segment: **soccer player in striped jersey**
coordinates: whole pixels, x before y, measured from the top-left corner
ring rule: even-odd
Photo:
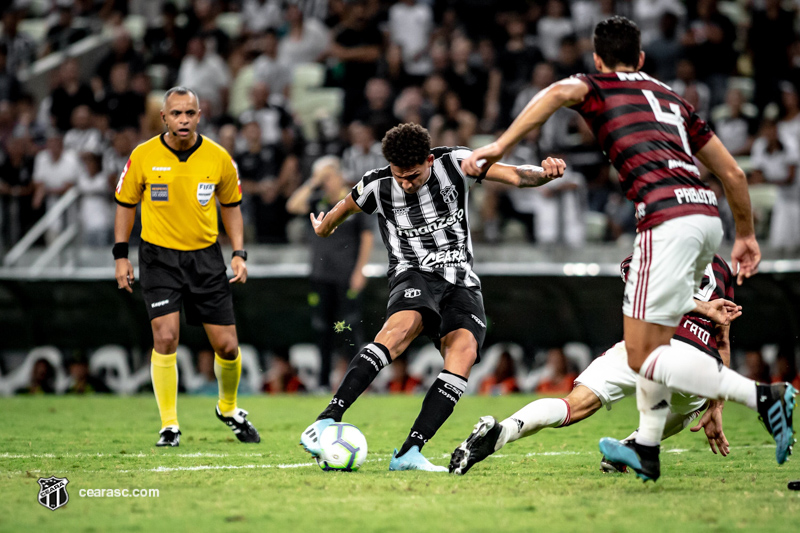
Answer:
[[[639,431],[633,444],[604,438],[599,445],[604,454],[631,466],[643,480],[656,479],[660,476],[659,449],[668,409],[652,410],[652,406],[669,403],[672,390],[713,399],[734,400],[759,412],[776,443],[776,459],[779,465],[788,460],[794,440],[792,422],[796,391],[789,383],[759,384],[691,350],[669,344],[683,315],[694,308],[693,295],[702,278],[704,267],[711,261],[722,239],[722,228],[715,194],[701,181],[694,157],[721,180],[736,223],[736,236],[731,258],[739,283],[756,273],[761,256],[755,236],[746,176],[713,132],[686,101],[664,84],[639,71],[644,63],[638,26],[623,17],[612,17],[597,24],[594,34],[594,64],[599,73],[572,77],[558,82],[538,93],[497,141],[479,149],[461,163],[467,175],[478,175],[483,165],[497,161],[530,131],[541,126],[559,107],[571,107],[582,115],[619,174],[620,184],[629,200],[634,201],[638,221],[635,247],[623,299],[624,336],[629,366],[641,376],[637,380],[637,403],[640,413]]]
[[[451,473],[463,475],[474,465],[499,450],[508,443],[537,433],[542,429],[550,427],[565,427],[590,417],[604,406],[610,410],[613,404],[636,393],[637,374],[628,366],[625,342],[621,341],[592,362],[578,377],[570,394],[564,398],[545,398],[534,401],[499,423],[491,416],[482,416],[469,437],[453,452],[449,468]],[[712,262],[706,267],[700,289],[694,296],[695,310],[683,316],[670,345],[696,350],[729,368],[730,360],[729,323],[741,315],[741,307],[733,303],[734,292],[732,272],[722,257],[716,254]],[[692,431],[704,430],[712,451],[726,456],[729,452],[729,445],[722,429],[722,416],[723,402],[675,392],[672,397],[662,439],[676,434],[684,429],[706,408],[706,412]],[[625,471],[625,465],[608,460],[604,457],[601,461],[601,469],[608,472]],[[627,282],[631,256],[621,263],[622,282]],[[624,441],[633,441],[638,434],[637,430]]]
[[[471,368],[478,359],[485,334],[486,322],[479,278],[472,269],[473,256],[468,217],[468,194],[472,185],[485,179],[520,187],[539,186],[563,175],[565,165],[562,160],[550,158],[542,162],[542,167],[493,164],[474,177],[464,175],[460,163],[472,153],[466,148],[439,147],[431,149],[429,132],[417,124],[402,124],[388,131],[382,142],[382,151],[389,165],[366,173],[347,196],[327,213],[311,214],[311,222],[318,237],[327,237],[349,216],[361,211],[378,216],[381,235],[388,252],[390,293],[386,321],[372,343],[366,344],[352,360],[336,394],[322,413],[301,435],[301,444],[315,457],[319,455],[319,434],[332,423],[341,421],[343,414],[367,388],[381,370],[404,352],[414,338],[424,333],[438,346],[444,359],[444,368],[427,393],[420,412],[399,452],[395,449],[389,470],[418,470],[447,472],[447,468],[432,464],[419,452],[450,415],[465,389]]]

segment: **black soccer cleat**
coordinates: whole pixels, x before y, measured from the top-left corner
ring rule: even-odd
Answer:
[[[452,454],[448,472],[458,475],[463,475],[474,465],[495,452],[495,447],[502,430],[502,426],[491,416],[485,416],[480,418],[469,437],[458,446]]]
[[[792,447],[795,441],[792,420],[793,411],[795,407],[797,390],[790,383],[784,382],[769,385],[757,383],[757,408],[761,419],[764,423],[768,432],[772,435],[776,443],[776,460],[779,465],[784,463],[792,453]]]
[[[602,438],[599,443],[600,450],[604,455],[605,462],[620,463],[626,465],[634,470],[637,476],[646,482],[650,480],[655,482],[660,476],[659,446],[644,446],[632,441],[621,441],[611,438]]]
[[[240,442],[249,443],[259,443],[261,439],[259,433],[256,429],[246,418],[248,412],[242,409],[237,408],[234,415],[230,417],[223,416],[217,404],[215,410],[217,418],[226,424],[234,433]]]
[[[173,447],[178,447],[180,443],[180,437],[181,433],[177,426],[167,426],[159,431],[160,438],[156,444],[157,447],[164,447],[168,446]]]

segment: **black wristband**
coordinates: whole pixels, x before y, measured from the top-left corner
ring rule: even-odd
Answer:
[[[113,245],[112,252],[114,259],[115,260],[128,258],[129,248],[129,242],[118,242]]]
[[[236,257],[240,257],[244,260],[246,261],[248,256],[247,257],[247,252],[244,250],[234,250],[232,254],[232,258]]]

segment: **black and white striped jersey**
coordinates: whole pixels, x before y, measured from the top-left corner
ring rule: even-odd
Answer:
[[[472,270],[473,252],[468,220],[468,195],[471,185],[480,180],[463,174],[459,164],[472,153],[465,147],[440,147],[432,149],[434,161],[430,178],[415,194],[407,194],[392,176],[389,166],[367,172],[353,188],[351,194],[356,203],[365,213],[378,215],[381,235],[389,256],[389,277],[407,270],[416,270],[436,273],[454,285],[480,289],[480,280]]]

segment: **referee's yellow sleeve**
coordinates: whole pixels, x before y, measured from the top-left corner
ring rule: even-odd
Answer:
[[[220,181],[216,191],[219,202],[225,206],[231,206],[239,204],[242,200],[241,184],[238,174],[238,169],[235,162],[229,157],[224,160],[221,173]]]
[[[134,207],[141,201],[143,189],[143,176],[139,165],[135,163],[132,154],[119,177],[115,192],[115,199],[117,203],[126,207]]]

